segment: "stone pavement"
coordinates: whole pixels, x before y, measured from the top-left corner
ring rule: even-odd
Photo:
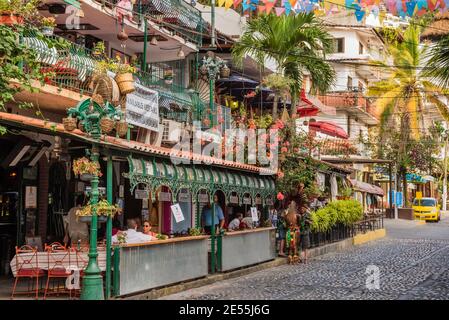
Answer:
[[[261,271],[237,278],[231,279],[164,297],[160,299],[196,299],[200,300],[221,299],[237,300],[242,299],[402,299],[449,299],[449,215],[445,214],[439,223],[420,224],[416,221],[396,220],[384,220],[387,233],[386,238],[354,247],[346,251],[329,254],[310,260],[308,264],[292,265],[285,265]],[[368,265],[379,269],[379,289],[371,289],[366,288]]]

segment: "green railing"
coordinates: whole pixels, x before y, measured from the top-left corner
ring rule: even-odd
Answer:
[[[141,21],[139,14],[145,15],[149,20],[156,22],[165,28],[187,40],[199,46],[202,46],[202,37],[206,24],[204,20],[202,19],[200,11],[181,0],[137,0],[133,7],[134,20],[137,22]],[[120,0],[94,0],[97,2],[109,7],[114,8],[119,1]]]

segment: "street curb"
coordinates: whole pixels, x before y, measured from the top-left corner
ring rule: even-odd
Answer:
[[[416,225],[425,225],[426,223],[426,221],[424,220],[419,220],[414,222],[416,222]]]
[[[382,238],[386,236],[386,230],[384,227],[383,229],[379,229],[367,232],[368,233],[363,234],[359,234],[353,237],[353,244],[356,245],[362,244]]]
[[[148,291],[124,296],[120,296],[112,298],[114,300],[150,300],[192,289],[212,284],[216,282],[239,277],[263,270],[284,265],[288,263],[287,258],[282,258],[278,257],[271,261],[266,262],[236,270],[217,274],[209,275],[205,277],[188,281],[162,288],[152,289]],[[308,250],[308,259],[312,259],[327,254],[345,250],[355,245],[355,236],[341,241],[314,248]],[[372,236],[366,242],[378,239],[382,233],[385,237],[385,229],[379,229],[376,237]],[[376,231],[369,231],[374,233]]]

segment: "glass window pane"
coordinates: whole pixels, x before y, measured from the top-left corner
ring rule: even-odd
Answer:
[[[151,161],[145,161],[145,166],[147,175],[152,176],[154,175],[154,171],[153,164]]]
[[[139,174],[143,174],[143,168],[142,163],[140,159],[132,159],[132,163],[134,168],[134,172]]]
[[[156,166],[157,176],[163,177],[165,174],[164,167],[162,163],[156,163]]]
[[[189,181],[193,181],[194,179],[194,173],[192,168],[188,168],[186,169],[187,171],[188,179]]]

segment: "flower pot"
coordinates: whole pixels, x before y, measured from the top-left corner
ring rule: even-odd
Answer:
[[[42,33],[46,36],[52,36],[54,32],[54,27],[45,26],[43,27],[42,28]]]
[[[91,223],[92,220],[92,216],[79,216],[78,219],[80,222]],[[103,223],[107,221],[107,216],[101,215],[97,215],[97,222],[99,223]]]
[[[133,76],[132,73],[125,73],[121,74],[117,74],[114,78],[118,85],[120,90],[121,94],[125,95],[131,93],[135,91],[134,82]]]
[[[225,78],[229,78],[230,74],[230,68],[229,68],[226,66],[225,66],[220,69],[220,77]]]
[[[19,24],[19,25],[23,24],[24,20],[25,19],[21,16],[8,12],[0,12],[0,25],[6,25],[10,26],[15,24]]]
[[[91,181],[94,177],[94,175],[85,173],[80,175],[80,180],[87,182]]]
[[[68,117],[67,118],[63,118],[63,122],[64,128],[66,131],[72,131],[76,129],[77,125],[77,120],[76,118]]]
[[[109,118],[102,118],[100,121],[100,127],[102,132],[106,134],[109,134],[114,128],[114,124],[115,124],[114,120],[113,120]]]
[[[117,122],[116,127],[116,131],[119,137],[124,137],[127,133],[128,129],[128,125],[127,122],[122,120],[122,121]]]

